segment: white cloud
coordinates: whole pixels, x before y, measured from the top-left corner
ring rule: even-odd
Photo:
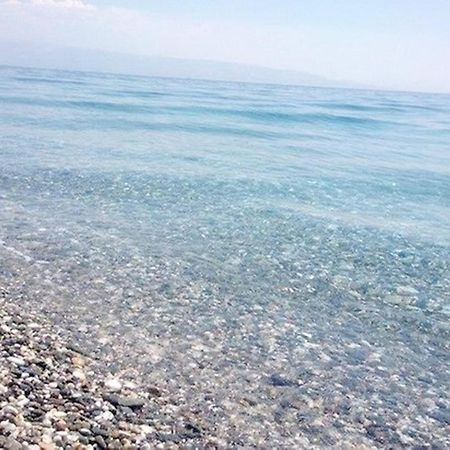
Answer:
[[[96,8],[94,6],[82,0],[5,0],[1,2],[3,4],[17,6],[35,6],[52,7],[68,9],[85,10],[92,10]]]

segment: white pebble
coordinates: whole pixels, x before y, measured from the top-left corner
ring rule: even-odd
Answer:
[[[21,358],[12,356],[8,358],[9,361],[14,364],[20,366],[25,365],[25,361]]]
[[[84,373],[81,369],[77,368],[73,371],[73,376],[78,379],[82,381],[83,381],[87,378],[86,377]]]
[[[105,386],[109,391],[114,392],[119,392],[122,388],[122,384],[118,379],[114,378],[109,378],[105,380]]]
[[[103,421],[110,421],[114,419],[114,416],[112,412],[110,411],[105,411],[99,416],[98,420]]]

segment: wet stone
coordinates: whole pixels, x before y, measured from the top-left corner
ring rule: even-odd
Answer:
[[[160,390],[157,387],[153,386],[149,386],[151,387],[147,387],[147,391],[151,396],[156,397],[160,397],[162,395]]]
[[[12,438],[8,438],[5,442],[5,448],[9,450],[22,450],[22,446],[16,439]]]
[[[438,409],[437,410],[431,411],[429,414],[430,417],[435,420],[445,425],[450,426],[450,410]]]
[[[107,445],[103,437],[99,435],[98,434],[95,438],[95,441],[98,446],[102,449],[107,449]]]
[[[111,394],[105,394],[103,398],[111,403],[111,404],[125,407],[133,409],[136,408],[142,408],[146,403],[144,399],[137,397],[126,396],[122,396]]]
[[[296,382],[281,375],[277,374],[272,374],[269,378],[269,383],[274,386],[279,387],[285,387],[296,386],[297,384]]]

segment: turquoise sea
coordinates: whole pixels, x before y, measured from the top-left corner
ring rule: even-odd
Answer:
[[[0,287],[4,295],[45,316],[96,356],[110,369],[140,382],[159,386],[177,406],[201,417],[210,433],[222,436],[228,446],[279,448],[343,446],[449,448],[450,408],[450,95],[199,81],[5,67],[0,67]]]

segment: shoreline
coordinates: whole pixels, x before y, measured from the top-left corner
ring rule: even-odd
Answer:
[[[12,301],[5,293],[0,291],[0,330],[0,448],[15,450],[100,449],[218,449],[240,447],[230,437],[219,433],[199,415],[181,407],[171,394],[154,385],[145,386],[128,376],[113,375],[109,370],[107,362],[74,343],[64,329],[52,324],[37,312],[23,309]],[[339,449],[367,449],[384,448],[380,443],[370,443],[361,436],[353,435],[335,443]],[[313,443],[305,434],[304,444],[296,448],[323,448],[319,442]],[[271,383],[283,389],[287,382],[284,378],[272,376]],[[445,440],[435,439],[433,448],[445,448]],[[410,440],[400,445],[413,446],[414,442]],[[291,403],[289,408],[303,408]],[[267,448],[253,444],[250,448]],[[430,435],[430,444],[434,439]]]
[[[50,450],[62,448],[85,449],[108,449],[188,448],[204,447],[207,440],[203,431],[196,424],[179,417],[167,422],[159,421],[157,412],[165,402],[163,394],[156,386],[141,390],[134,382],[99,373],[92,360],[84,351],[73,344],[64,340],[58,330],[52,329],[43,319],[28,312],[23,314],[18,306],[3,298],[0,302],[0,447],[15,450]],[[209,442],[215,448],[219,443]]]

